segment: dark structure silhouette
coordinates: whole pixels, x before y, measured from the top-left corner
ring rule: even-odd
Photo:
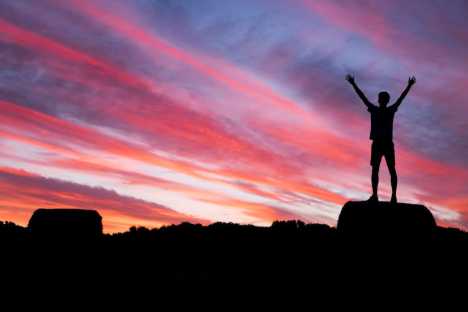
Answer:
[[[390,96],[388,92],[384,91],[380,92],[378,96],[379,107],[371,103],[356,83],[353,76],[347,74],[346,80],[351,84],[355,91],[366,106],[371,116],[371,125],[370,140],[372,140],[371,157],[372,175],[371,179],[372,183],[372,196],[368,199],[371,201],[378,201],[378,193],[379,173],[380,163],[383,156],[385,158],[391,178],[392,193],[391,202],[396,204],[397,200],[397,174],[395,166],[395,154],[393,140],[393,125],[394,115],[416,81],[415,77],[410,77],[407,86],[400,96],[393,105],[387,107],[390,100]]]
[[[435,234],[436,228],[436,222],[431,212],[425,207],[421,205],[403,204],[404,203],[393,204],[381,202],[373,202],[366,201],[362,202],[349,202],[345,204],[338,218],[337,229],[340,234],[347,239],[372,240],[381,239],[406,242],[414,240],[431,240]]]
[[[94,210],[72,209],[38,209],[33,214],[29,221],[28,227],[36,237],[61,237],[87,239],[99,238],[102,234],[102,219],[98,212]]]

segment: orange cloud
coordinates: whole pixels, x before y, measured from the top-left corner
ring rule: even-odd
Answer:
[[[55,179],[47,178],[21,170],[2,167],[0,171],[0,207],[7,207],[0,210],[1,217],[25,224],[24,213],[17,217],[14,212],[15,207],[30,212],[34,209],[41,207],[47,208],[68,207],[95,209],[117,217],[121,219],[126,216],[130,219],[140,220],[146,223],[150,222],[155,226],[187,221],[195,223],[207,223],[207,221],[177,212],[166,207],[134,198],[120,195],[114,191],[107,190],[103,188],[96,188]]]

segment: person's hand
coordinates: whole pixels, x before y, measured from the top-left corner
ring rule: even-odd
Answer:
[[[349,83],[353,84],[355,81],[354,76],[349,74],[347,76],[346,74],[346,79]]]
[[[408,80],[408,85],[412,86],[413,85],[416,83],[416,78],[413,76],[411,76]]]

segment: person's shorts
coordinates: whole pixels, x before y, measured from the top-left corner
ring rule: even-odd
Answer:
[[[370,165],[373,166],[379,166],[381,161],[382,157],[385,157],[388,166],[392,167],[395,166],[395,154],[393,141],[375,141],[375,139],[372,143],[371,154],[371,158]]]

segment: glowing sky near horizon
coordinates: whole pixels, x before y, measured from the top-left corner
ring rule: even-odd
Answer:
[[[351,72],[372,101],[380,90],[388,90],[395,100],[412,74],[419,80],[396,115],[395,132],[400,201],[425,204],[435,215],[439,224],[468,229],[468,119],[467,92],[468,4],[464,1],[412,1],[218,0],[59,1],[0,0],[0,219],[26,224],[32,211],[40,207],[67,207],[96,209],[103,215],[105,232],[122,231],[133,225],[153,227],[186,221],[205,223],[220,221],[269,225],[273,220],[297,219],[334,225],[342,205],[349,200],[362,200],[370,196],[369,114],[343,78]],[[388,200],[390,187],[386,165],[382,162],[380,191],[382,199]]]

